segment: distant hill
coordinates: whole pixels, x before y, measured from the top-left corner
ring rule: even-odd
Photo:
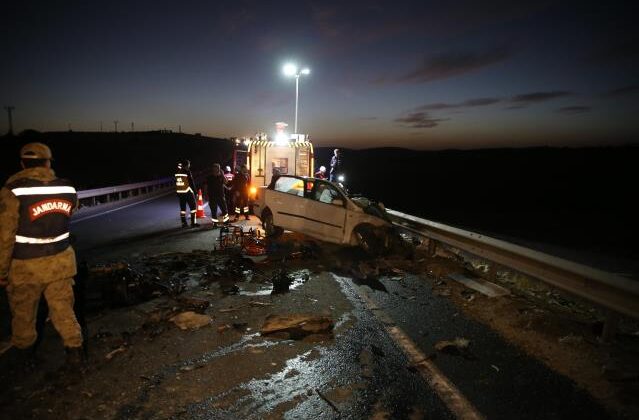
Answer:
[[[232,144],[229,140],[186,134],[154,131],[148,132],[130,132],[110,133],[88,132],[54,132],[40,133],[33,131],[28,131],[19,136],[0,138],[0,154],[1,158],[0,179],[3,183],[8,176],[19,170],[18,152],[23,144],[33,141],[40,141],[50,146],[54,157],[54,168],[59,176],[70,178],[79,189],[85,189],[155,179],[173,175],[177,161],[186,158],[192,161],[192,168],[196,170],[208,167],[215,162],[225,163],[232,158]]]
[[[398,148],[385,148],[358,150],[343,149],[346,180],[349,189],[380,201],[388,207],[430,219],[471,229],[500,233],[530,240],[584,248],[599,252],[639,258],[639,247],[634,237],[639,230],[639,206],[635,202],[639,172],[639,145],[612,147],[491,149],[473,150],[416,151]],[[54,167],[59,175],[71,178],[78,188],[82,189],[154,179],[172,175],[177,161],[189,157],[195,170],[207,168],[214,162],[229,164],[232,156],[232,143],[228,140],[184,134],[159,132],[99,133],[66,132],[44,133],[30,132],[22,136],[0,138],[0,181],[4,182],[8,176],[18,170],[18,149],[28,141],[42,141],[51,146],[55,158]],[[315,148],[315,166],[325,165],[328,169],[333,148]]]

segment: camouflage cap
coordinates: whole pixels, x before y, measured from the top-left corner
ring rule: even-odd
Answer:
[[[20,151],[20,157],[23,159],[45,159],[52,160],[52,154],[50,148],[44,144],[37,142],[33,142],[35,143],[30,143],[23,146]]]

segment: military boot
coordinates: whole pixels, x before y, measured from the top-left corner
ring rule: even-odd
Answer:
[[[187,228],[188,226],[186,218],[184,215],[181,216],[182,228]]]
[[[78,373],[82,374],[86,372],[87,368],[86,359],[85,354],[82,347],[65,347],[65,365],[64,370],[69,373]]]

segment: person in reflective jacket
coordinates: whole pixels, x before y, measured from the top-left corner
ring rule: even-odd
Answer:
[[[248,169],[246,165],[242,165],[239,172],[234,177],[232,189],[234,193],[235,217],[234,221],[238,221],[241,214],[244,214],[246,220],[249,220],[249,213],[248,198],[250,185],[250,181]]]
[[[191,227],[196,227],[200,225],[196,222],[196,214],[197,210],[194,192],[196,188],[190,169],[190,160],[186,160],[183,162],[179,162],[175,173],[176,189],[180,205],[180,215],[183,229],[184,228],[188,227],[186,216],[186,205],[189,204],[190,213]]]
[[[230,166],[226,166],[224,172],[224,176],[227,182],[225,186],[225,194],[226,204],[228,209],[233,209],[233,195],[231,187],[234,176]]]
[[[9,178],[0,192],[0,284],[7,286],[7,293],[12,315],[12,331],[11,344],[29,356],[36,339],[36,314],[40,299],[43,294],[49,307],[49,315],[53,325],[62,338],[67,355],[67,362],[77,366],[83,359],[82,347],[83,337],[73,309],[74,301],[73,286],[76,273],[76,262],[75,253],[69,242],[69,220],[78,203],[76,190],[68,180],[57,178],[51,168],[51,150],[43,143],[29,143],[20,150],[22,170]]]
[[[225,223],[229,222],[229,217],[226,200],[225,199],[225,191],[227,180],[221,170],[220,164],[214,163],[212,169],[212,174],[206,178],[208,198],[209,198],[209,205],[211,212],[212,220],[215,224],[220,222]],[[221,213],[218,219],[217,212],[218,206]]]

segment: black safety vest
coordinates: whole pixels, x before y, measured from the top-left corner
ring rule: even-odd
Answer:
[[[19,199],[19,220],[13,252],[13,259],[29,259],[54,255],[66,250],[69,246],[69,223],[72,212],[77,201],[77,194],[75,189],[67,179],[56,179],[48,182],[32,179],[20,179],[5,186]]]
[[[178,168],[177,172],[175,173],[176,189],[176,193],[184,193],[193,192],[192,186],[190,184],[190,177],[188,172],[182,169]]]

